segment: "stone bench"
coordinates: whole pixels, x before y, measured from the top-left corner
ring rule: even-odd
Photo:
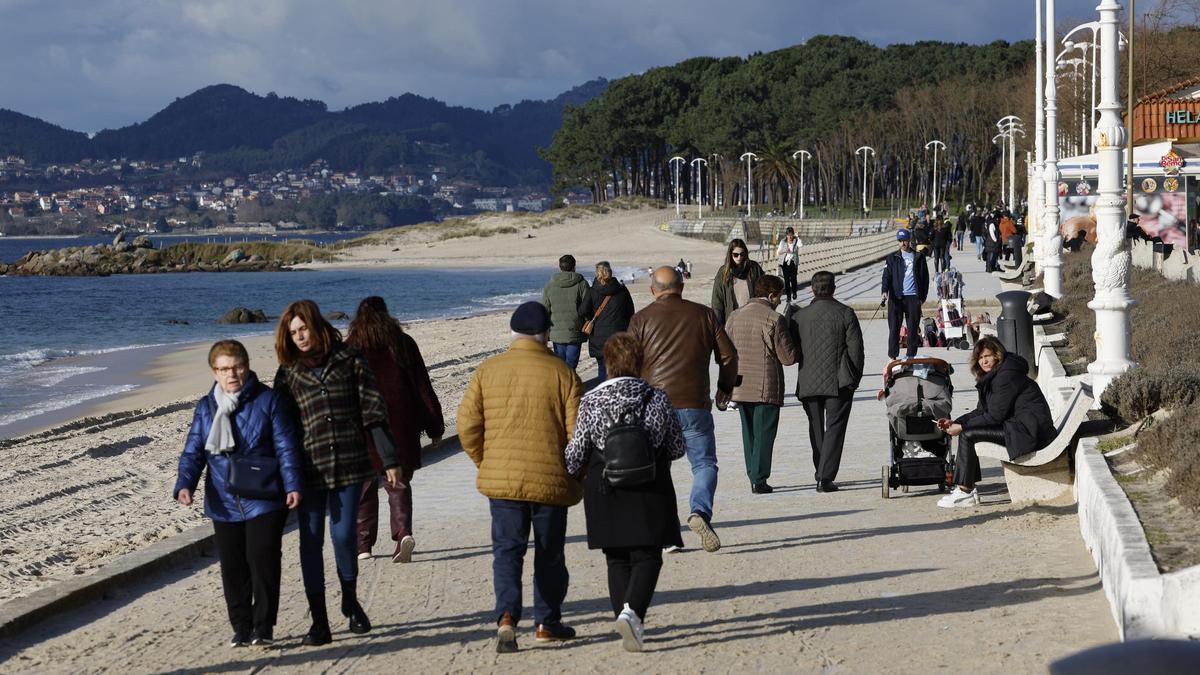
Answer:
[[[998,277],[1001,281],[1008,282],[1016,282],[1020,281],[1026,272],[1030,269],[1032,262],[1029,256],[1025,256],[1022,261],[1021,265],[1015,267],[1003,272],[993,272],[993,275]]]
[[[1001,460],[1010,497],[1012,502],[1044,502],[1059,498],[1072,488],[1068,452],[1093,403],[1093,398],[1090,385],[1077,383],[1064,407],[1055,420],[1056,436],[1053,442],[1043,449],[1011,459],[1003,446],[990,443],[980,443],[975,446],[977,455]]]

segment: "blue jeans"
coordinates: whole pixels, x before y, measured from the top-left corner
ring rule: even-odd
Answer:
[[[299,507],[299,529],[301,570],[306,594],[323,594],[325,586],[323,553],[325,517],[328,512],[334,555],[339,578],[348,581],[357,580],[356,535],[357,511],[363,485],[356,483],[336,490],[319,490],[306,488]]]
[[[553,342],[553,347],[555,355],[564,360],[574,371],[577,367],[580,356],[582,343],[561,343]]]
[[[983,259],[983,254],[984,244],[982,236],[977,236],[974,241],[976,249],[977,259]]]
[[[530,530],[532,525],[535,543],[533,589],[535,623],[540,624],[556,624],[561,622],[561,606],[568,591],[569,575],[565,561],[565,544],[567,517],[567,508],[531,502],[490,498],[494,588],[496,598],[495,613],[497,623],[507,610],[516,622],[520,620],[522,613],[522,578],[524,557],[527,550]]]
[[[962,251],[963,249],[965,235],[966,231],[963,230],[956,231],[956,236],[957,250]]]
[[[607,376],[604,359],[601,355],[597,357],[594,357],[597,365],[599,382],[600,380],[602,382],[608,379]]]
[[[685,408],[675,410],[685,440],[687,455],[693,474],[693,479],[689,502],[691,512],[699,514],[711,521],[718,473],[715,436],[712,412],[706,409]]]

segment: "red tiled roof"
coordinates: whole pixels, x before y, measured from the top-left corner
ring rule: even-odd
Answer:
[[[1170,95],[1193,86],[1200,85],[1200,75],[1187,79],[1165,88],[1146,95],[1138,99],[1136,103],[1139,104],[1150,101],[1166,99],[1170,97]]]

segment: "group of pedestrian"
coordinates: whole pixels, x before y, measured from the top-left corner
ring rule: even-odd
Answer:
[[[323,645],[332,641],[325,594],[324,540],[328,523],[341,595],[340,610],[353,634],[371,631],[371,623],[357,597],[358,559],[368,557],[376,535],[378,478],[383,477],[389,498],[394,562],[408,562],[416,543],[413,536],[411,480],[420,463],[420,433],[425,432],[436,446],[443,432],[442,411],[417,346],[389,313],[383,299],[372,295],[361,302],[345,341],[310,299],[291,303],[283,312],[275,330],[275,350],[279,365],[272,388],[257,380],[244,345],[234,340],[220,340],[209,350],[208,363],[216,383],[197,403],[181,457],[173,497],[189,507],[203,476],[206,514],[213,521],[228,616],[234,631],[230,646],[272,645],[280,595],[283,526],[289,510],[298,511],[301,573],[312,622],[302,644]]]
[[[1027,230],[1025,220],[1026,210],[1023,206],[1011,211],[1002,200],[989,209],[972,204],[967,205],[965,213],[960,215],[959,223],[965,225],[975,245],[977,259],[985,261],[985,269],[988,273],[1001,270],[1000,260],[1011,260],[1018,267],[1022,264]]]

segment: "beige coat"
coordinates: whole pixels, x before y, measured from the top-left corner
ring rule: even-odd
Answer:
[[[485,360],[474,374],[458,411],[458,430],[461,444],[478,468],[477,489],[489,498],[525,501],[561,506],[571,506],[582,498],[582,484],[569,476],[565,469],[564,449],[574,430],[582,386],[576,373],[544,346],[530,340],[518,339],[504,353]]]
[[[783,367],[797,362],[797,351],[784,317],[775,311],[764,298],[754,298],[745,306],[734,311],[729,317],[725,327],[738,353],[738,374],[740,382],[733,390],[732,400],[741,402],[782,405],[784,394],[784,376]]]

